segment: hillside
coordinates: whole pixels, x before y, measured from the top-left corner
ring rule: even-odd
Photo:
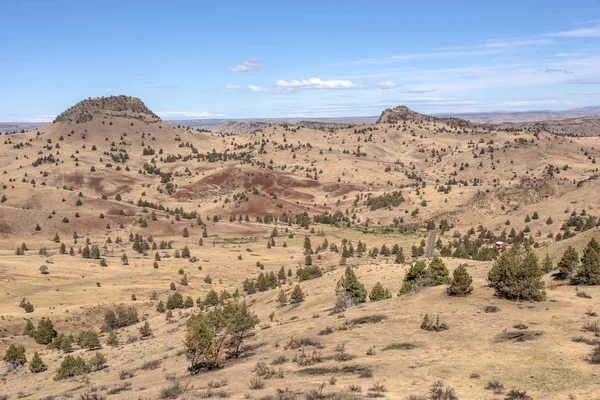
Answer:
[[[481,125],[454,118],[425,116],[403,107],[385,110],[375,124],[352,125],[328,122],[234,123],[216,131],[179,127],[162,120],[135,97],[115,96],[83,100],[58,116],[54,122],[35,130],[3,136],[0,146],[1,193],[0,226],[0,354],[13,345],[24,345],[28,362],[37,351],[48,368],[34,375],[27,366],[14,369],[1,365],[2,393],[12,398],[65,398],[93,392],[114,399],[197,398],[358,399],[376,397],[403,399],[410,395],[427,395],[432,384],[440,379],[462,399],[497,399],[501,395],[485,388],[491,380],[502,382],[504,395],[516,388],[537,399],[594,398],[600,387],[597,366],[585,360],[592,346],[572,338],[582,336],[591,344],[595,336],[581,327],[593,322],[600,292],[599,286],[576,287],[547,273],[543,277],[548,298],[543,302],[512,301],[495,296],[487,275],[500,253],[494,242],[529,243],[541,260],[547,253],[555,265],[570,244],[580,253],[592,237],[600,239],[600,188],[597,138],[579,136],[567,137],[550,124],[497,126]],[[219,310],[236,292],[261,322],[244,333],[243,355],[223,357],[221,367],[191,375],[184,345],[189,316]],[[473,293],[467,297],[448,297],[445,284],[399,295],[406,272],[425,257],[430,231],[436,231],[433,250],[451,273],[463,263],[473,279]],[[58,334],[78,336],[84,329],[98,332],[102,348],[72,342],[72,353],[48,347],[23,334],[27,318],[37,327],[42,318],[50,318]],[[340,312],[338,282],[349,266],[369,293],[379,281],[392,295],[380,301],[348,302]],[[98,351],[106,358],[106,369],[55,381],[56,371],[68,354],[88,360]],[[112,330],[105,328],[105,313],[118,305],[135,306],[140,321],[113,331],[119,345],[106,344]],[[437,332],[420,329],[424,315],[438,316],[450,329]],[[188,302],[167,312],[156,308],[177,293]],[[528,342],[500,338],[516,329],[527,333]],[[290,300],[297,286],[305,296],[302,302]],[[19,304],[29,301],[35,310],[28,312]],[[151,334],[139,330],[148,322]]]

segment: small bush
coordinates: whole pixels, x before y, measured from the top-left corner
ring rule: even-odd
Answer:
[[[587,358],[588,361],[593,364],[600,364],[600,345],[599,345],[593,349],[589,354]]]
[[[134,378],[134,372],[129,370],[121,370],[119,374],[119,379],[123,380],[132,378],[133,376]]]
[[[264,381],[258,378],[251,378],[249,382],[249,388],[252,390],[257,390],[264,389],[265,385]]]
[[[161,389],[159,393],[159,399],[177,399],[179,396],[183,391],[180,386],[179,383],[175,383],[175,384],[169,387]]]
[[[591,346],[600,346],[600,339],[589,339],[582,336],[580,336],[572,338],[572,341],[578,343],[584,343]]]
[[[270,363],[273,365],[280,365],[286,363],[288,360],[288,358],[284,356],[278,356]]]
[[[485,387],[483,387],[487,390],[493,391],[494,394],[501,394],[504,392],[505,388],[503,383],[497,380],[493,380],[495,381],[488,381]]]
[[[430,388],[430,392],[429,399],[432,400],[459,400],[455,393],[454,389],[447,386],[441,381],[436,381],[438,382],[433,383]]]
[[[600,320],[595,320],[597,321],[587,321],[582,328],[585,331],[591,332],[597,335],[600,335]]]
[[[496,335],[495,340],[498,342],[522,342],[534,340],[538,338],[543,335],[543,331],[507,331]]]
[[[505,400],[530,400],[534,399],[531,396],[527,395],[526,391],[524,391],[517,389],[513,389],[508,392],[507,392],[505,396]]]
[[[400,343],[396,343],[390,344],[381,349],[381,350],[385,351],[394,350],[410,350],[415,348],[418,347],[415,343],[409,342],[404,342]]]
[[[381,322],[387,319],[387,317],[383,315],[373,315],[369,316],[359,317],[351,320],[349,324],[353,325],[372,324]]]
[[[495,313],[501,311],[501,309],[497,306],[493,305],[483,306],[483,311],[486,313]]]
[[[156,369],[160,366],[161,362],[161,360],[155,359],[157,360],[152,360],[144,362],[140,368],[143,370],[152,370]]]
[[[79,395],[79,400],[106,400],[106,397],[99,394],[98,393],[87,392]]]
[[[132,384],[129,382],[127,382],[122,384],[108,390],[107,393],[108,395],[112,395],[119,394],[124,391],[131,390],[132,388],[131,389]]]
[[[582,298],[591,299],[592,297],[592,296],[583,291],[577,291],[576,294],[576,296]]]
[[[440,323],[440,319],[438,314],[435,320],[435,321],[431,318],[430,318],[428,314],[425,314],[422,321],[421,325],[421,329],[429,331],[442,331],[447,330],[450,328],[444,323]]]
[[[326,328],[322,329],[319,333],[319,335],[328,335],[333,333],[334,331],[334,329],[328,326]]]

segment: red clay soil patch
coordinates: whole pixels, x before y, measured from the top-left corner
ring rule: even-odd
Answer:
[[[4,237],[8,237],[12,232],[12,225],[7,222],[3,220],[0,220],[0,235]]]
[[[324,185],[324,191],[328,192],[331,196],[336,197],[342,196],[347,194],[353,191],[362,191],[363,189],[362,187],[357,185],[347,184],[336,183],[334,184],[328,184]]]
[[[86,176],[82,173],[78,172],[57,177],[56,182],[59,182],[69,188],[73,187],[78,189],[84,187],[84,186],[98,193],[104,194],[108,196],[113,196],[117,194],[122,194],[130,192],[132,187],[135,183],[135,180],[117,173],[108,170],[108,175],[100,176]]]
[[[313,180],[294,177],[289,174],[275,171],[249,170],[243,171],[238,168],[221,170],[190,185],[183,187],[177,192],[176,197],[188,199],[206,197],[208,193],[217,194],[222,194],[255,189],[267,194],[273,193],[279,197],[290,198],[306,202],[314,201],[314,196],[302,189],[322,189],[333,192],[338,191],[344,194],[354,190],[358,190],[358,186],[350,185],[335,184],[325,186],[321,183]]]

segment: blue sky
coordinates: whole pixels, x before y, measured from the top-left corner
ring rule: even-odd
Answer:
[[[424,113],[561,109],[600,105],[600,1],[415,1],[259,1],[107,0],[99,2],[64,0],[0,0],[0,121],[46,121],[83,98],[121,94],[137,96],[164,118],[205,118],[365,116],[378,114],[384,108],[402,104]]]

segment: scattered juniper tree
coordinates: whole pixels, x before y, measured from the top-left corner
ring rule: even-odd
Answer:
[[[600,254],[596,249],[597,242],[593,243],[591,240],[584,250],[580,265],[572,279],[571,283],[578,285],[600,285]]]
[[[338,282],[337,287],[344,289],[349,299],[355,303],[362,303],[366,301],[367,292],[363,284],[359,281],[351,267],[347,267],[343,276]]]
[[[301,285],[296,285],[290,296],[290,303],[294,304],[299,303],[304,301],[305,297],[305,295],[300,286]]]
[[[541,264],[542,271],[545,273],[548,273],[552,271],[554,268],[552,260],[547,252]]]
[[[571,246],[569,246],[558,263],[557,265],[558,269],[558,273],[555,275],[559,279],[571,279],[575,273],[579,262],[579,257],[576,250]]]
[[[12,343],[7,350],[2,360],[7,363],[11,368],[16,368],[25,365],[27,361],[25,353],[25,346],[16,346]]]
[[[277,299],[278,302],[280,307],[281,307],[285,306],[288,302],[288,297],[283,288],[281,289],[280,290]]]
[[[449,279],[449,272],[443,261],[437,256],[435,256],[429,265],[429,274],[435,285],[442,285],[448,283]]]
[[[472,293],[473,289],[472,278],[468,273],[464,265],[462,263],[454,270],[453,275],[447,290],[448,295],[453,296],[461,297],[465,297]]]
[[[38,353],[39,352],[35,352],[33,357],[31,361],[30,362],[29,368],[32,373],[38,373],[43,372],[47,370],[47,367],[43,362],[41,358]]]
[[[543,301],[546,297],[546,293],[544,289],[544,283],[542,279],[543,271],[542,271],[537,257],[531,248],[515,244],[511,248],[504,252],[494,264],[488,275],[488,279],[491,285],[495,290],[496,295],[510,300],[523,301]]]
[[[375,286],[374,286],[369,295],[369,297],[370,301],[374,302],[388,299],[392,297],[391,293],[379,282],[376,282]]]

